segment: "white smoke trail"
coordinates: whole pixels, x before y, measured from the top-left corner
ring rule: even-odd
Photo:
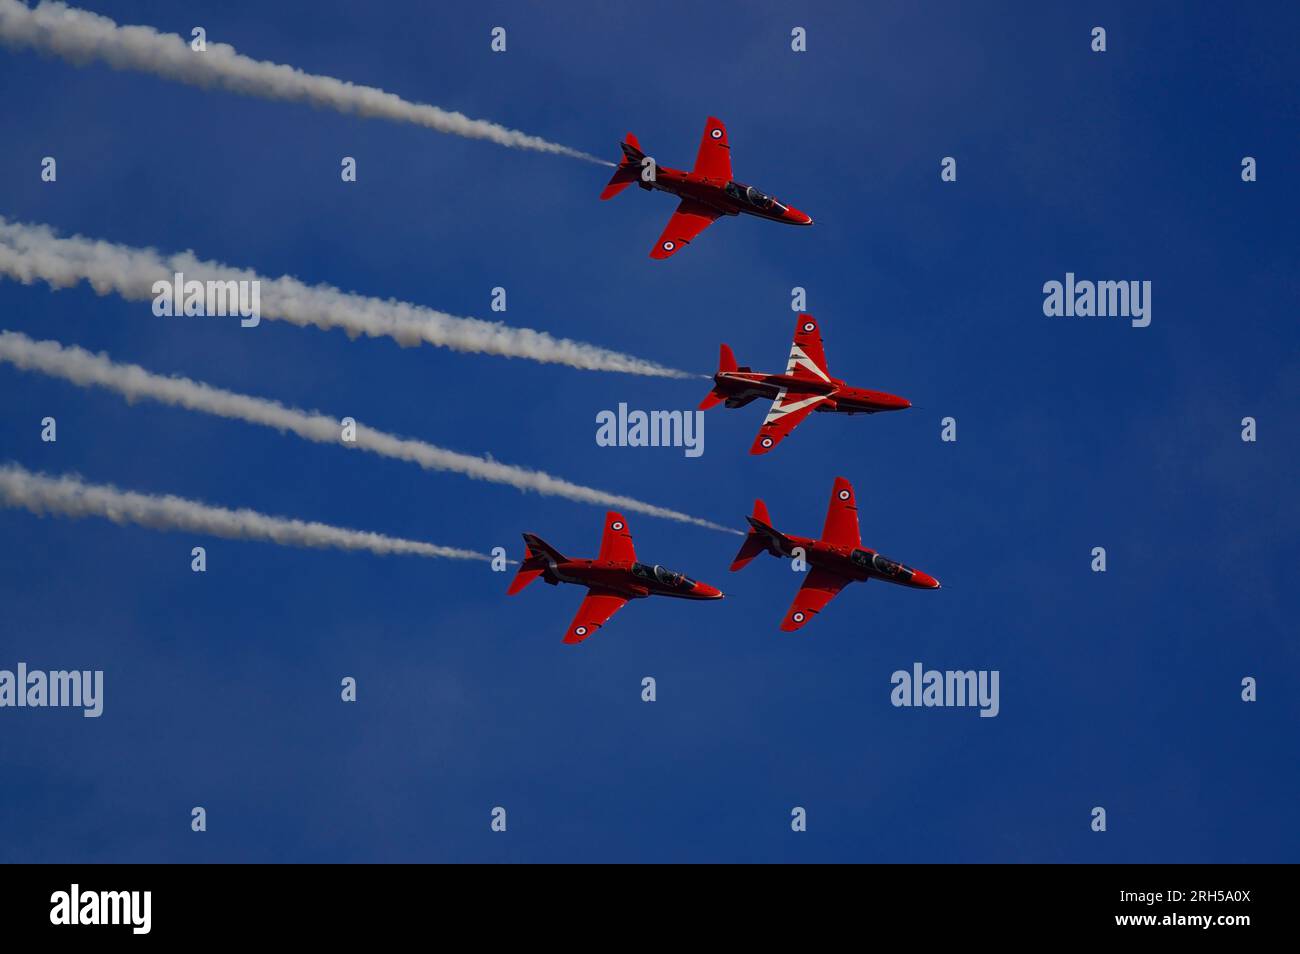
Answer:
[[[413,103],[382,90],[305,72],[286,65],[252,59],[225,43],[210,43],[204,52],[195,51],[181,35],[161,33],[148,26],[121,26],[107,17],[49,0],[31,8],[15,0],[0,0],[0,38],[17,48],[27,47],[54,54],[79,66],[98,58],[114,68],[138,71],[194,86],[220,88],[240,94],[275,100],[301,102],[350,114],[417,125],[441,132],[514,147],[567,156],[603,165],[614,165],[589,154],[493,123],[425,104]]]
[[[172,281],[174,273],[181,272],[187,281],[259,281],[261,317],[325,329],[340,328],[351,336],[388,337],[407,347],[425,343],[460,351],[521,358],[585,369],[674,378],[694,376],[625,354],[537,331],[478,319],[458,317],[409,303],[344,292],[327,285],[309,286],[292,277],[264,278],[251,271],[199,259],[191,252],[170,255],[81,237],[61,238],[47,226],[12,223],[0,215],[0,272],[25,284],[42,281],[57,289],[87,281],[99,295],[115,293],[132,301],[153,300],[155,281]]]
[[[230,510],[170,495],[152,495],[123,491],[109,485],[88,484],[73,476],[54,477],[33,473],[13,463],[0,466],[0,504],[28,510],[38,515],[57,514],[77,518],[97,515],[119,524],[131,523],[159,530],[183,530],[232,539],[260,540],[290,546],[367,551],[381,555],[402,554],[469,560],[491,560],[487,554],[310,522],[270,516],[246,509]]]
[[[114,363],[106,354],[95,354],[75,346],[63,346],[53,341],[36,341],[20,333],[5,331],[0,332],[0,360],[21,368],[59,377],[81,386],[98,386],[115,391],[130,401],[145,398],[191,410],[275,428],[318,443],[341,444],[339,419],[288,407],[278,402],[224,390],[185,377],[157,375],[137,365]],[[360,448],[385,457],[417,463],[425,469],[456,472],[474,478],[585,503],[631,511],[733,533],[733,529],[666,508],[570,482],[545,473],[439,447],[417,440],[399,437],[356,424],[356,441],[342,446]]]

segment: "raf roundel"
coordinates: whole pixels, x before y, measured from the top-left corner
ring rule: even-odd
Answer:
[[[806,322],[802,327],[803,332],[810,332],[814,331],[816,327],[815,323],[811,322]]]
[[[665,241],[662,246],[665,251],[672,251],[675,247],[675,243],[671,241]]]
[[[722,138],[723,134],[722,130],[719,128],[713,128],[710,133],[711,137],[716,140]]]
[[[587,632],[587,628],[584,626],[580,626],[575,629],[575,634],[579,636],[585,636]]]
[[[796,612],[792,617],[795,622],[803,622],[805,618],[805,614],[801,612]]]
[[[849,491],[846,489],[838,492],[839,499],[846,501],[850,499],[851,495]]]
[[[764,437],[761,442],[763,447],[770,447],[774,444],[772,438],[768,437]]]
[[[611,528],[615,531],[620,531],[624,529],[624,524],[620,521],[616,521],[611,524]]]

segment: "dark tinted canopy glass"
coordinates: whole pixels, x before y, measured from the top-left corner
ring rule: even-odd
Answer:
[[[758,209],[766,211],[774,209],[785,209],[774,198],[763,193],[756,188],[732,180],[725,188],[725,191],[734,198],[745,202]]]
[[[913,575],[910,569],[877,553],[872,558],[873,568],[882,575],[893,578],[909,578]]]
[[[632,569],[633,574],[644,579],[656,581],[662,585],[675,588],[691,588],[695,582],[683,574],[667,569],[661,565],[652,566],[640,563],[634,563]]]
[[[910,579],[914,571],[902,564],[885,557],[878,553],[872,553],[862,550],[854,550],[850,556],[851,561],[857,565],[872,570],[883,577],[899,579]]]

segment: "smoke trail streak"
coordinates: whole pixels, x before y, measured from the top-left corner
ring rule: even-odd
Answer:
[[[607,166],[612,164],[583,152],[490,122],[474,119],[430,105],[410,102],[380,89],[307,73],[286,65],[257,60],[241,54],[228,44],[211,42],[203,52],[195,51],[180,35],[161,33],[148,26],[121,26],[107,17],[49,0],[31,8],[15,0],[0,0],[0,38],[17,48],[27,47],[56,55],[79,66],[98,58],[116,69],[135,70],[197,87],[216,87],[239,94],[274,100],[301,102],[345,113],[426,127],[439,132],[494,142],[500,145],[567,156]]]
[[[36,341],[20,333],[5,331],[0,332],[0,359],[19,368],[56,376],[83,387],[98,386],[115,391],[132,402],[142,397],[178,407],[291,432],[304,439],[325,444],[341,444],[339,420],[317,412],[306,412],[270,400],[223,390],[185,377],[157,375],[137,365],[114,363],[108,356],[52,341]],[[451,451],[417,440],[399,437],[356,424],[356,441],[342,446],[359,448],[385,457],[418,463],[424,469],[455,472],[474,478],[585,503],[635,512],[732,533],[733,529],[679,512],[570,482],[536,470],[500,463],[487,458]]]
[[[232,539],[258,540],[289,546],[366,551],[381,555],[402,554],[469,560],[491,560],[489,556],[477,552],[299,520],[270,516],[246,509],[230,510],[170,495],[153,495],[123,491],[109,485],[88,484],[73,476],[54,477],[33,473],[16,464],[0,465],[0,504],[28,510],[38,515],[57,514],[78,518],[97,515],[122,525],[130,523],[158,530],[183,530]]]
[[[686,373],[631,356],[574,340],[556,338],[544,332],[477,319],[458,317],[410,303],[345,292],[327,285],[309,286],[292,277],[264,278],[251,271],[199,259],[191,252],[170,255],[81,237],[61,238],[47,226],[12,223],[0,215],[0,272],[27,285],[39,280],[56,289],[87,281],[99,295],[115,293],[131,301],[153,300],[155,281],[171,282],[174,274],[181,271],[187,281],[259,281],[261,317],[325,329],[340,328],[350,336],[389,337],[403,346],[430,344],[463,352],[522,358],[577,368],[673,378],[695,377]]]

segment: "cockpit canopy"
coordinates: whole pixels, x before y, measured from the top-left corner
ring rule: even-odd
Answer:
[[[746,203],[762,211],[783,213],[787,208],[772,197],[765,194],[755,188],[736,181],[730,181],[725,188],[728,195],[735,199]]]
[[[672,571],[660,565],[651,566],[637,562],[633,564],[632,569],[633,574],[644,579],[657,582],[665,586],[678,589],[691,589],[696,583],[683,574]]]
[[[861,549],[852,551],[850,558],[852,562],[865,569],[869,569],[881,576],[892,579],[911,580],[915,571],[898,562],[889,559],[878,553],[872,553]]]

